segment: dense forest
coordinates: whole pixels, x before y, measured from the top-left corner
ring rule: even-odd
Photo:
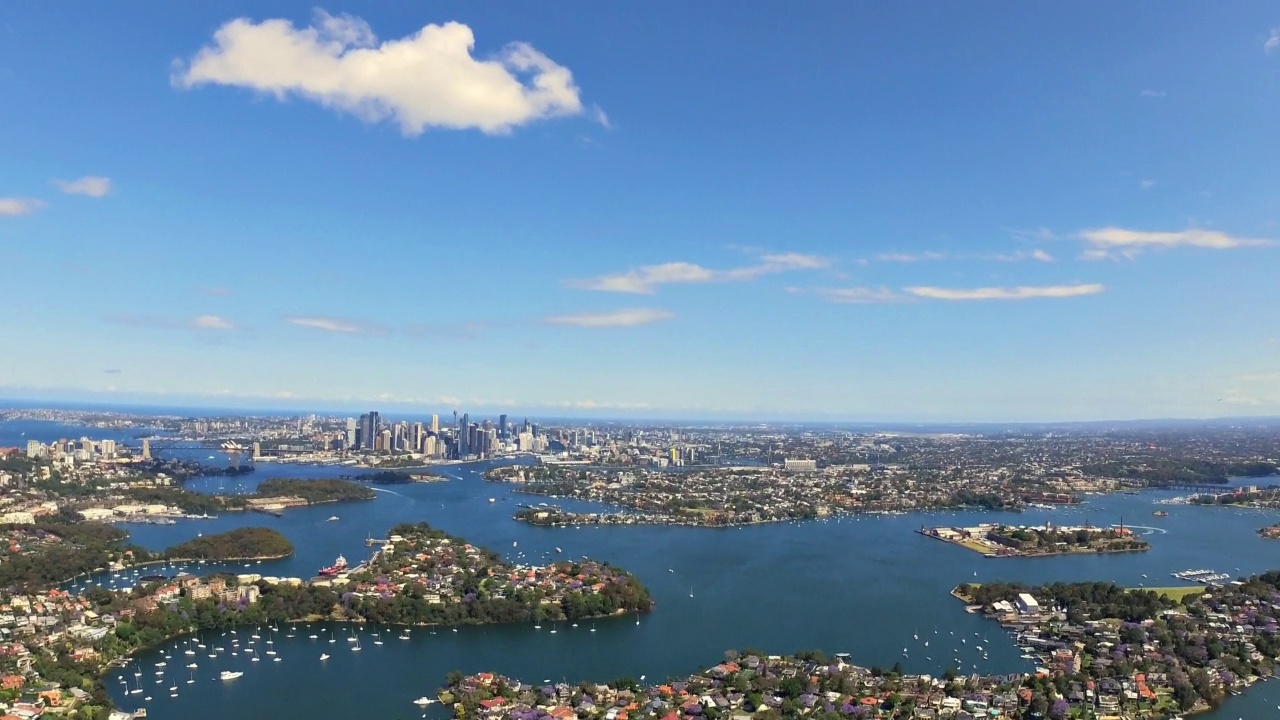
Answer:
[[[288,496],[298,497],[306,500],[310,503],[337,502],[364,500],[370,500],[376,497],[376,493],[371,489],[349,481],[334,479],[305,480],[280,478],[272,478],[261,481],[256,492],[251,497],[262,498]]]
[[[283,535],[272,529],[260,527],[248,527],[234,529],[224,533],[198,537],[167,549],[164,553],[165,557],[179,559],[196,559],[219,560],[276,558],[290,555],[295,551],[292,543]]]

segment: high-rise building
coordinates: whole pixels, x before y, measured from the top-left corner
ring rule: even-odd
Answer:
[[[26,455],[30,458],[36,458],[43,457],[47,454],[47,450],[44,444],[37,440],[27,440]]]
[[[507,414],[500,414],[498,425],[498,437],[505,441],[507,438]]]
[[[459,458],[464,458],[471,454],[470,430],[469,415],[464,413],[459,421],[458,430],[458,454]]]
[[[151,453],[149,441],[147,438],[142,440],[141,454],[141,458],[143,461],[147,461],[151,460]]]
[[[100,441],[101,452],[102,456],[109,459],[115,458],[116,452],[116,441],[109,439]]]
[[[431,415],[430,430],[433,434],[439,434],[439,420],[438,415]]]
[[[352,418],[347,418],[345,426],[345,446],[348,450],[356,447],[357,439],[357,421]]]
[[[424,437],[424,428],[422,422],[414,422],[411,427],[408,442],[408,450],[415,453],[420,452]]]

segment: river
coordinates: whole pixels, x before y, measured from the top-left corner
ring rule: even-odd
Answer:
[[[367,537],[381,537],[395,523],[420,520],[521,561],[590,555],[634,571],[651,590],[658,604],[652,613],[573,627],[492,626],[412,632],[410,640],[398,640],[398,629],[373,638],[374,627],[360,630],[362,651],[353,653],[344,637],[352,628],[336,627],[336,643],[327,643],[327,629],[275,636],[279,662],[252,662],[246,657],[185,657],[183,639],[138,657],[142,678],[134,678],[135,665],[107,676],[107,686],[124,709],[147,705],[150,717],[220,720],[232,712],[279,718],[417,717],[413,698],[433,694],[449,671],[493,670],[529,681],[647,677],[649,681],[687,673],[720,660],[725,649],[753,647],[777,654],[812,648],[850,653],[852,663],[888,666],[900,661],[907,671],[939,673],[960,661],[965,671],[1016,672],[1031,668],[998,625],[967,613],[947,592],[960,581],[1016,580],[1028,583],[1108,579],[1127,586],[1181,585],[1168,574],[1186,568],[1209,568],[1239,576],[1280,567],[1280,541],[1261,540],[1255,529],[1280,520],[1280,512],[1152,504],[1179,493],[1162,491],[1091,497],[1079,507],[1029,511],[1016,518],[975,511],[850,518],[721,529],[658,526],[565,528],[540,528],[511,520],[518,503],[531,501],[508,486],[485,482],[480,475],[491,463],[440,466],[448,482],[379,487],[375,501],[290,509],[280,519],[253,513],[225,513],[216,519],[181,521],[174,525],[127,525],[137,543],[153,549],[236,527],[261,524],[282,531],[298,548],[293,558],[253,565],[253,573],[309,577],[341,553],[353,562],[368,556]],[[1127,523],[1152,544],[1150,552],[1032,559],[992,559],[912,532],[922,524],[972,525],[999,517],[1027,524]],[[351,468],[262,464],[255,474],[233,478],[202,478],[189,486],[202,491],[249,490],[265,477],[332,477],[353,472]],[[1229,701],[1211,718],[1270,717],[1280,700],[1280,683],[1264,683]],[[166,649],[179,696],[169,697],[169,680],[155,684],[154,667]],[[243,670],[244,676],[226,683],[212,680],[223,669]],[[595,504],[556,500],[568,508],[596,508]],[[189,685],[184,664],[199,664]],[[145,692],[126,694],[121,676],[132,686]],[[985,662],[975,647],[980,643],[990,655]],[[1169,517],[1153,518],[1155,509],[1167,509]],[[446,711],[433,705],[431,715],[444,717]]]

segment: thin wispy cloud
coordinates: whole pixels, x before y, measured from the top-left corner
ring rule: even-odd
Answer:
[[[1162,98],[1167,96],[1167,92],[1163,90],[1149,89],[1145,89],[1140,92],[1140,96],[1147,98]]]
[[[1152,179],[1143,179],[1139,181],[1139,185],[1140,189],[1144,190],[1148,190],[1152,188],[1156,185],[1156,181]]]
[[[1269,36],[1264,42],[1263,49],[1266,54],[1270,54],[1280,48],[1280,26],[1271,30]]]
[[[1046,298],[1066,298],[1092,295],[1104,292],[1105,285],[1096,284],[1081,284],[1046,286],[991,287],[967,288],[950,288],[927,286],[918,286],[905,288],[905,292],[920,298],[949,301],[1023,300]]]
[[[668,320],[674,317],[672,313],[664,310],[644,308],[634,308],[600,313],[585,313],[545,317],[544,322],[555,325],[562,325],[589,328],[616,327],[626,327],[642,325]]]
[[[911,263],[941,261],[987,261],[1010,262],[1035,261],[1042,262],[1054,262],[1053,256],[1040,248],[1028,251],[1020,250],[1009,253],[981,254],[959,254],[935,251],[928,251],[917,253],[883,253],[876,255],[872,259],[879,262],[902,263]]]
[[[710,269],[693,263],[675,262],[644,266],[618,274],[606,275],[593,278],[568,280],[564,284],[568,287],[597,291],[639,294],[653,294],[659,285],[672,284],[734,282],[748,281],[766,275],[798,270],[813,270],[830,266],[830,260],[819,256],[794,253],[762,255],[758,264],[724,270]]]
[[[218,331],[229,331],[234,330],[238,327],[231,321],[220,316],[207,314],[189,318],[180,318],[160,316],[128,315],[121,315],[109,317],[109,321],[115,324],[138,327],[173,329],[188,329]]]
[[[476,129],[489,134],[503,133],[536,120],[584,114],[584,105],[569,69],[559,65],[527,43],[513,42],[488,59],[474,57],[475,38],[471,28],[461,23],[429,24],[407,37],[380,41],[366,21],[349,15],[331,15],[318,9],[310,27],[296,27],[287,19],[252,20],[240,17],[220,26],[209,43],[187,62],[176,64],[171,83],[185,89],[211,84],[249,88],[283,100],[292,95],[353,115],[366,122],[393,121],[410,137],[431,128]],[[607,125],[607,116],[596,107],[590,115],[597,121]]]
[[[876,288],[871,287],[821,288],[787,288],[788,292],[795,294],[813,294],[831,302],[847,304],[869,304],[898,302],[908,299],[884,286]]]
[[[1123,258],[1132,258],[1147,250],[1186,247],[1219,250],[1269,246],[1274,244],[1272,240],[1232,236],[1220,231],[1197,229],[1167,232],[1161,231],[1141,231],[1115,227],[1106,227],[1081,231],[1080,236],[1088,245],[1081,257],[1090,260]]]
[[[0,217],[17,217],[31,214],[45,207],[46,203],[42,200],[31,198],[0,198]]]
[[[375,328],[340,318],[319,316],[290,316],[285,318],[286,322],[301,327],[334,333],[347,334],[364,334],[377,332]]]
[[[112,183],[109,178],[98,176],[86,176],[73,180],[66,180],[56,179],[52,181],[64,194],[81,195],[96,198],[104,197],[112,191]]]

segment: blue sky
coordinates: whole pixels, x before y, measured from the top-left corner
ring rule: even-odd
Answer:
[[[0,305],[0,397],[243,406],[525,411],[570,414],[894,420],[1051,420],[1280,414],[1280,146],[1280,14],[1274,4],[943,3],[906,9],[895,3],[395,4],[210,3],[152,6],[7,4],[0,14]]]

